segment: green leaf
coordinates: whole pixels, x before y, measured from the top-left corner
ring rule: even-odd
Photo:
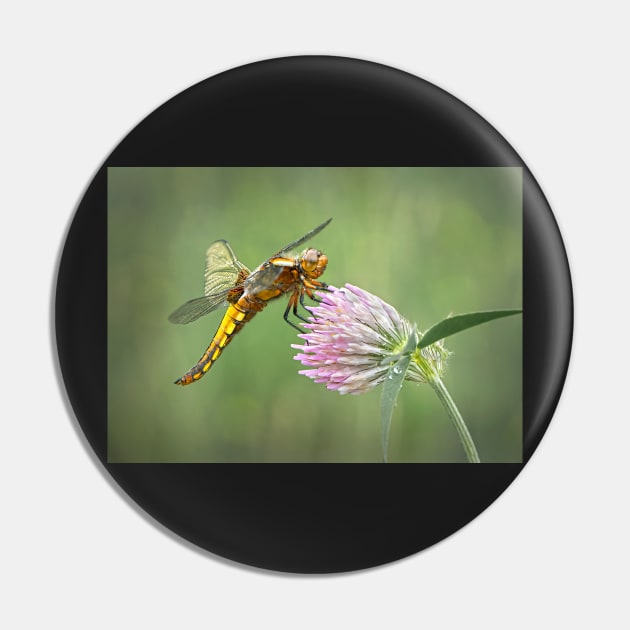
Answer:
[[[523,313],[521,309],[513,309],[511,310],[502,310],[484,311],[461,314],[446,318],[433,326],[425,332],[417,347],[422,348],[454,334],[475,326],[497,319]]]
[[[387,454],[389,435],[392,417],[398,394],[401,388],[410,363],[411,357],[410,353],[401,357],[398,361],[391,366],[384,381],[381,398],[381,434],[382,444],[383,462],[387,463]]]

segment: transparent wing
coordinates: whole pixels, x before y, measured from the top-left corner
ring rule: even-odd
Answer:
[[[213,297],[207,296],[200,297],[189,301],[182,305],[172,313],[168,318],[170,322],[180,324],[187,324],[211,312],[221,305],[227,305],[226,298],[230,289],[217,293]]]
[[[245,275],[249,275],[249,270],[237,258],[228,242],[224,240],[220,240],[213,243],[208,249],[206,253],[206,264],[204,277],[205,281],[204,288],[204,294],[211,297],[218,293],[224,292],[235,287],[241,272]]]
[[[300,238],[290,243],[283,248],[268,261],[252,272],[246,280],[244,284],[245,291],[249,294],[254,294],[272,287],[274,283],[285,267],[294,267],[296,258],[284,256],[290,251],[298,248],[325,228],[331,222],[332,218],[326,221]]]
[[[279,256],[299,247],[324,229],[332,220],[331,218],[326,221],[303,236],[295,241],[290,243],[280,250],[274,257]]]
[[[284,267],[283,266],[275,265],[268,261],[267,261],[252,273],[246,280],[244,284],[245,292],[250,295],[258,293],[272,287],[275,281],[282,271]],[[287,259],[290,264],[294,264],[294,260]]]
[[[222,239],[212,244],[206,252],[206,263],[204,277],[204,296],[188,301],[173,312],[168,319],[173,323],[184,324],[189,323],[211,312],[220,306],[227,306],[227,295],[250,274],[249,269],[238,260],[229,244]]]

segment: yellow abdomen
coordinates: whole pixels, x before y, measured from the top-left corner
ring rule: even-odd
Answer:
[[[231,340],[240,330],[245,323],[252,319],[255,314],[264,307],[264,303],[260,305],[257,309],[251,309],[251,304],[246,303],[240,304],[244,301],[242,297],[238,302],[229,306],[210,344],[195,366],[174,383],[183,386],[192,383],[200,379],[212,366],[222,353],[224,348],[229,344]]]

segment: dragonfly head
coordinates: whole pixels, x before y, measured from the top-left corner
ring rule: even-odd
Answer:
[[[300,264],[301,269],[306,276],[312,279],[320,277],[325,271],[328,261],[328,257],[321,252],[313,248],[306,249],[301,257]]]

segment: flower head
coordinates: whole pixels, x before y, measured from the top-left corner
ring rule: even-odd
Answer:
[[[425,382],[441,375],[448,353],[439,342],[421,350],[416,348],[419,335],[415,326],[398,313],[396,309],[376,296],[347,283],[344,288],[329,287],[330,292],[320,293],[321,304],[309,308],[312,315],[305,326],[310,332],[299,335],[307,344],[291,346],[301,351],[294,358],[310,368],[299,372],[319,383],[326,383],[327,388],[342,393],[358,394],[370,390],[384,381],[391,366],[401,358],[401,353],[410,346],[414,348],[410,365],[405,378],[417,382]]]

